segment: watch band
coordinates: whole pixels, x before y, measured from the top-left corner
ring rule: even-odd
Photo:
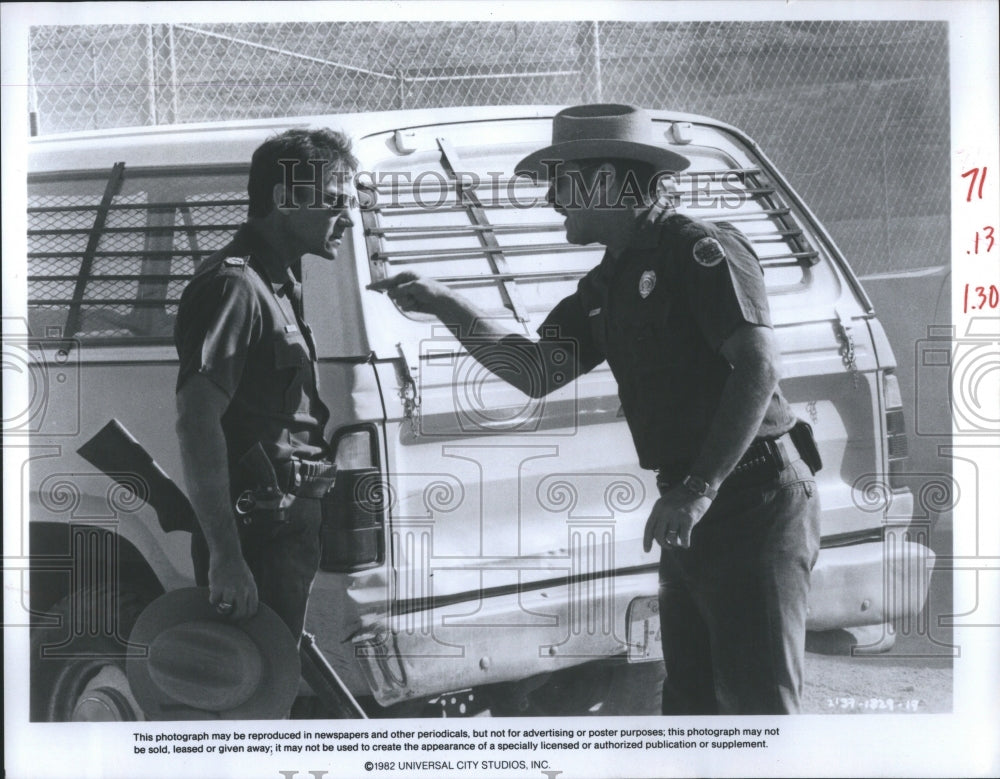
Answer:
[[[687,475],[681,482],[683,486],[691,492],[699,497],[705,497],[712,501],[717,497],[718,491],[710,486],[705,480],[700,477],[692,475]]]

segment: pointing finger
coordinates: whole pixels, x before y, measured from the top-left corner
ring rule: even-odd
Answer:
[[[366,286],[366,289],[379,292],[394,289],[403,284],[411,282],[416,278],[414,274],[410,273],[401,273],[394,276],[372,282]]]

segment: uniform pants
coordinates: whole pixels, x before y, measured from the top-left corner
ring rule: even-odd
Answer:
[[[662,703],[664,715],[798,713],[803,679],[806,612],[811,570],[817,559],[820,539],[818,495],[809,466],[799,460],[788,465],[775,479],[762,484],[736,487],[724,484],[712,506],[693,530],[689,549],[665,548],[661,552],[659,605],[666,672]]]
[[[321,549],[320,545],[321,503],[319,499],[298,497],[286,511],[284,521],[275,521],[269,512],[251,513],[252,522],[247,525],[239,523],[239,534],[243,556],[255,579],[260,601],[272,608],[283,620],[297,642],[302,632],[310,589],[319,564]],[[199,586],[207,586],[209,558],[207,544],[199,528],[192,535],[192,557],[194,564],[196,581]]]

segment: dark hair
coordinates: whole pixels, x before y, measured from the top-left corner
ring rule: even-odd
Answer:
[[[322,127],[321,129],[293,129],[285,131],[268,139],[256,149],[252,157],[248,183],[249,204],[248,213],[251,218],[265,217],[273,208],[272,192],[275,184],[285,183],[289,167],[296,178],[308,183],[310,177],[332,165],[334,171],[354,173],[360,164],[352,152],[350,138],[341,132]],[[317,165],[310,165],[310,161],[316,161]]]

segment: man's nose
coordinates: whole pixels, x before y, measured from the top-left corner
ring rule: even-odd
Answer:
[[[337,223],[345,228],[345,229],[354,225],[354,223],[350,216],[347,210],[341,212],[337,219]]]

